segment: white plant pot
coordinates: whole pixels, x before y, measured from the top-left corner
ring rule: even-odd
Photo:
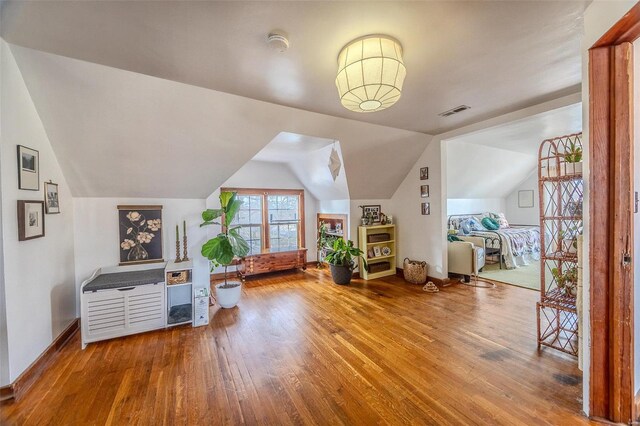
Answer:
[[[567,176],[576,175],[582,174],[582,162],[578,162],[576,163],[565,163],[561,166],[561,170],[562,174]]]
[[[237,286],[230,288],[220,288],[225,284],[223,283],[218,284],[215,286],[216,294],[216,298],[219,305],[223,308],[232,308],[236,306],[240,300],[242,287],[241,283],[237,281],[228,281],[228,283],[233,284],[238,284]]]
[[[547,166],[543,166],[541,172],[542,177],[550,177],[569,176],[582,174],[582,162],[572,163],[563,162],[558,165],[551,163]]]

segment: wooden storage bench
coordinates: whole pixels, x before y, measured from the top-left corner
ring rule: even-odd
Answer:
[[[301,269],[306,270],[307,256],[307,248],[301,248],[287,251],[278,251],[264,250],[262,253],[245,257],[240,263],[245,266],[240,268],[240,273],[244,276],[251,276],[259,274],[295,269]]]

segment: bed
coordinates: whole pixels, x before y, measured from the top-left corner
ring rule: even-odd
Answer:
[[[500,268],[513,269],[528,265],[531,261],[536,261],[540,259],[540,230],[539,226],[512,225],[495,230],[472,230],[469,235],[484,237],[487,256],[496,255]],[[462,222],[471,218],[475,218],[480,221],[487,216],[498,216],[488,213],[482,213],[479,214],[452,215],[448,217],[448,229],[452,229],[460,231]]]

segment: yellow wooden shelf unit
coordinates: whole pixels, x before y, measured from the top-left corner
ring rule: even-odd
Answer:
[[[358,226],[358,245],[364,252],[369,268],[365,269],[360,258],[359,265],[360,277],[365,280],[369,280],[396,274],[396,246],[397,242],[395,225],[384,225]],[[379,270],[373,265],[387,263],[389,265],[385,269]],[[383,248],[388,246],[390,253],[385,255]],[[380,255],[375,256],[376,248],[380,251]],[[376,272],[368,272],[374,268]]]

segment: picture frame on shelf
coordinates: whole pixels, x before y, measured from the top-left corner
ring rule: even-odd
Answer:
[[[430,215],[430,203],[426,202],[422,202],[424,203],[421,203],[421,214],[424,215]]]
[[[49,181],[44,183],[45,201],[45,214],[59,214],[60,212],[59,197],[58,184]]]
[[[375,257],[375,254],[373,249],[369,249],[367,252],[367,258],[371,258]]]
[[[381,248],[378,246],[376,246],[373,248],[374,252],[374,257],[378,257],[382,256]]]
[[[429,196],[429,185],[421,185],[420,188],[420,194],[421,198],[428,198]]]
[[[428,180],[429,176],[429,171],[428,167],[421,167],[420,170],[420,180]]]
[[[374,223],[380,222],[381,216],[380,217],[381,209],[381,205],[364,205],[362,206],[363,210],[363,213],[365,217],[370,213],[371,213],[372,217]]]
[[[39,151],[21,145],[17,145],[18,177],[18,188],[24,190],[39,191]]]
[[[18,200],[17,203],[18,225],[18,241],[24,241],[44,237],[45,233],[44,201],[30,200]]]
[[[534,206],[534,191],[532,190],[522,190],[518,191],[518,207],[521,208],[533,208]]]
[[[390,247],[386,246],[383,246],[381,249],[381,254],[384,256],[390,256],[392,251],[391,251]]]
[[[162,205],[118,205],[119,241],[119,265],[124,265],[163,262],[162,229],[164,225],[162,221]]]

